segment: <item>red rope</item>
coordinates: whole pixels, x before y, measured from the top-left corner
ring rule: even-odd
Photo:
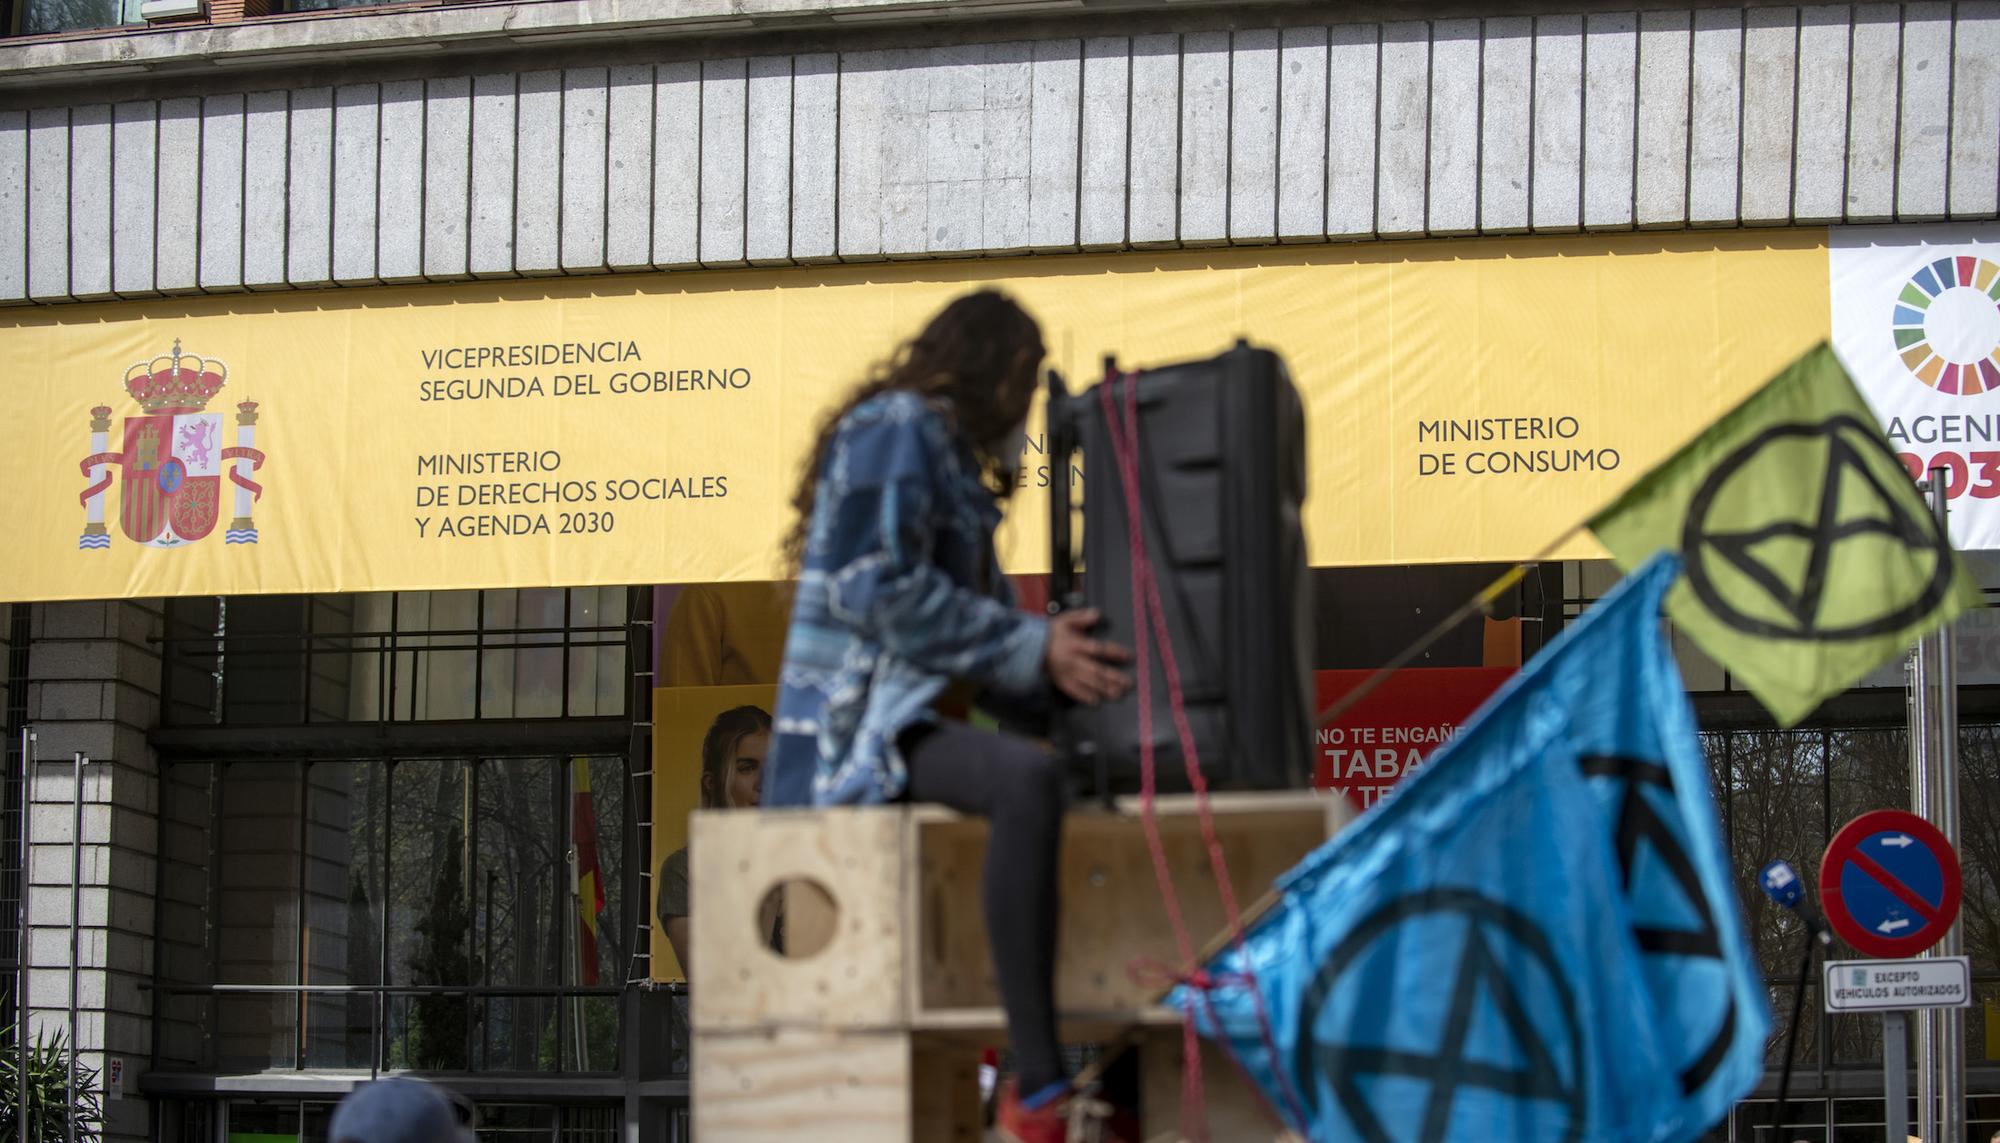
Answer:
[[[1111,375],[1098,388],[1127,505],[1128,541],[1131,552],[1131,589],[1135,612],[1133,639],[1135,653],[1141,772],[1141,820],[1156,879],[1174,935],[1181,965],[1192,968],[1193,949],[1158,829],[1155,806],[1156,767],[1152,728],[1151,658],[1143,581],[1144,567],[1138,554],[1144,550],[1143,523],[1138,510],[1135,450],[1130,448],[1111,395]],[[1196,1143],[1207,1140],[1203,1075],[1198,1036],[1191,1011],[1183,1019],[1183,1075],[1181,1116],[1183,1133]]]
[[[1240,957],[1244,970],[1225,979],[1211,977],[1198,967],[1158,830],[1155,808],[1156,764],[1152,732],[1149,642],[1158,638],[1170,706],[1210,865],[1227,918],[1232,947],[1242,954],[1245,936],[1225,854],[1213,821],[1195,738],[1186,714],[1183,689],[1158,583],[1145,542],[1138,463],[1137,375],[1125,375],[1125,405],[1121,419],[1109,389],[1117,374],[1108,373],[1099,391],[1126,504],[1135,615],[1134,633],[1140,729],[1141,817],[1156,876],[1184,969],[1177,979],[1195,991],[1226,1055],[1247,1074],[1216,1017],[1211,993],[1217,986],[1242,982],[1252,997],[1262,1042],[1294,1127],[1305,1135],[1306,1119],[1280,1059],[1264,999],[1247,955]],[[1198,1143],[1207,1137],[1204,1088],[1197,1031],[1191,1009],[1183,1015],[1183,1129]]]

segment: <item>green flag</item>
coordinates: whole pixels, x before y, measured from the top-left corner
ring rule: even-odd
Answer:
[[[1681,551],[1686,575],[1668,599],[1673,621],[1748,687],[1784,726],[1791,726],[1918,638],[1981,602],[1981,595],[1830,347],[1823,344],[1800,358],[1592,519],[1590,526],[1621,567],[1629,571],[1662,547]]]

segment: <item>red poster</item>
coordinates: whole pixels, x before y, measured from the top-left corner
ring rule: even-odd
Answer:
[[[1050,591],[1050,577],[1046,575],[1014,575],[1008,577],[1014,589],[1018,605],[1024,610],[1037,614],[1047,614]]]
[[[1361,810],[1373,805],[1402,777],[1418,768],[1423,760],[1454,735],[1461,724],[1515,671],[1510,667],[1406,669],[1393,674],[1337,722],[1318,730],[1315,786],[1339,791]],[[1316,672],[1318,708],[1323,710],[1373,674],[1365,670],[1329,670]]]

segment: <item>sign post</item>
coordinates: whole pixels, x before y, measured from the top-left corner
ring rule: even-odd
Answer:
[[[1759,874],[1760,884],[1766,894],[1781,907],[1798,915],[1807,930],[1797,981],[1794,987],[1792,1011],[1788,1026],[1778,1098],[1772,1125],[1774,1132],[1781,1132],[1786,1124],[1789,1107],[1789,1090],[1804,994],[1809,978],[1816,944],[1830,944],[1830,936],[1823,922],[1805,901],[1804,886],[1795,869],[1781,858],[1768,863]]]
[[[1880,1011],[1883,1015],[1886,1140],[1899,1143],[1908,1138],[1908,1068],[1905,1046],[1908,1010],[1957,1009],[1970,1004],[1970,964],[1964,956],[1919,957],[1952,931],[1960,908],[1961,872],[1955,850],[1929,821],[1902,810],[1875,810],[1859,816],[1836,833],[1821,862],[1821,893],[1828,923],[1860,952],[1891,959],[1868,961],[1830,961],[1825,966],[1823,997],[1828,1012]],[[1924,1122],[1935,1122],[1937,1108],[1920,1106]]]
[[[1958,776],[1958,707],[1955,632],[1949,623],[1924,642],[1935,645],[1934,680],[1937,694],[1930,710],[1935,725],[1936,749],[1931,758],[1930,800],[1919,811],[1940,829],[1942,842],[1954,851],[1959,839]],[[1955,1009],[1934,1013],[1925,1045],[1935,1055],[1937,1139],[1965,1138],[1965,1104],[1963,1018]],[[1932,466],[1928,485],[1939,532],[1949,538],[1948,502],[1949,469]],[[1957,924],[1947,922],[1932,955],[1951,958],[1962,952],[1962,938]]]
[[[1828,1012],[1878,1011],[1882,1012],[1886,1139],[1891,1143],[1901,1143],[1909,1137],[1909,1095],[1906,1041],[1909,1010],[1957,1009],[1970,1005],[1970,961],[1964,957],[1925,957],[1900,960],[1872,961],[1829,961],[1825,966],[1824,987],[1825,1007]]]
[[[1882,1013],[1886,1138],[1889,1143],[1897,1143],[1909,1139],[1909,1077],[1907,1057],[1907,1014],[1900,1009]]]

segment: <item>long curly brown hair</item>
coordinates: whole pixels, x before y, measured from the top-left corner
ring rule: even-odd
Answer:
[[[1035,390],[1036,368],[1045,352],[1039,325],[1016,301],[997,290],[984,289],[959,297],[937,314],[916,337],[902,344],[825,417],[804,464],[791,502],[797,516],[784,542],[783,555],[793,573],[801,567],[820,480],[840,420],[860,404],[887,391],[910,391],[924,396],[945,411],[953,429],[971,451],[985,484],[997,500],[1009,497],[1014,489],[1013,458],[1000,455],[1011,433],[1027,416]]]

